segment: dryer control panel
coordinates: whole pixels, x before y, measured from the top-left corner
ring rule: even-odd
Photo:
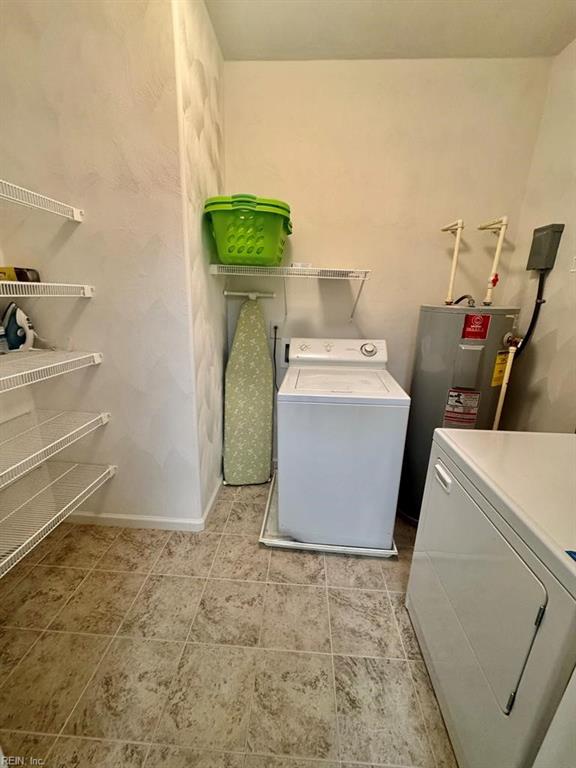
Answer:
[[[290,342],[289,363],[297,362],[301,365],[309,363],[317,365],[321,364],[357,366],[367,366],[385,368],[387,361],[387,348],[386,341],[382,339],[333,339],[301,338],[292,338]]]

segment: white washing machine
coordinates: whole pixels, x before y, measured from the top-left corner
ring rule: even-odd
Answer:
[[[565,743],[573,737],[576,712],[570,714],[571,732],[562,732],[571,698],[566,693],[576,665],[576,435],[564,434],[440,430],[435,431],[407,595],[408,607],[461,768],[575,768],[575,751],[567,763],[548,762],[547,754],[571,754]],[[545,743],[551,722],[555,724]]]
[[[278,393],[278,527],[281,534],[297,541],[335,551],[358,551],[365,554],[386,555],[396,553],[393,537],[400,474],[410,399],[387,370],[387,349],[385,340],[327,339],[294,338],[290,342],[289,367]]]

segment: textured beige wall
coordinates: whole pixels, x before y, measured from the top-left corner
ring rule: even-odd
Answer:
[[[190,258],[200,260],[198,233],[190,245],[184,232],[183,196],[189,189],[182,177],[179,144],[179,98],[176,81],[172,5],[170,0],[135,0],[131,2],[68,2],[61,0],[2,2],[2,38],[0,42],[0,165],[3,178],[85,208],[87,220],[79,226],[40,212],[4,205],[0,209],[0,242],[5,262],[37,267],[45,280],[93,283],[98,292],[92,301],[52,300],[23,302],[41,334],[58,347],[103,351],[102,366],[30,388],[21,397],[33,394],[37,407],[111,411],[110,425],[72,447],[66,455],[75,460],[118,464],[118,475],[89,505],[92,512],[129,522],[183,526],[198,524],[205,504],[206,470],[201,468],[199,432],[205,429],[196,398]],[[195,27],[199,9],[192,7],[186,42],[194,62],[206,56],[209,76],[213,78],[219,55],[205,28]],[[186,120],[201,123],[206,113],[203,97],[189,88],[186,94]],[[211,151],[200,130],[192,166],[218,163],[203,156]]]
[[[475,231],[478,223],[507,213],[511,218],[510,239],[514,244],[523,194],[546,91],[549,60],[540,59],[518,60],[456,60],[299,62],[229,62],[225,64],[226,192],[249,192],[288,200],[293,208],[294,234],[290,240],[289,258],[321,266],[366,267],[374,270],[358,309],[356,327],[347,323],[353,297],[350,285],[296,280],[288,285],[289,319],[284,334],[384,336],[388,338],[391,372],[406,386],[409,382],[419,304],[443,302],[448,279],[452,238],[438,229],[459,216],[467,222],[456,291],[483,294],[495,243],[493,235]],[[265,302],[269,318],[283,320],[282,302]],[[504,271],[512,253],[508,248],[503,257]],[[281,292],[281,284],[260,285]],[[503,290],[495,291],[496,301],[502,302]]]
[[[576,40],[553,61],[547,97],[533,157],[520,219],[519,235],[509,280],[505,287],[507,298],[522,307],[521,330],[526,330],[532,311],[538,276],[525,270],[533,229],[542,225],[555,222],[566,224],[554,269],[547,278],[544,303],[531,344],[515,366],[505,413],[504,427],[539,431],[572,432],[576,430]]]
[[[221,482],[222,442],[223,355],[225,332],[225,306],[221,286],[210,276],[202,218],[203,207],[206,198],[220,193],[223,185],[223,143],[221,91],[222,56],[204,2],[173,0],[177,81],[179,90],[179,120],[181,172],[183,188],[183,214],[189,286],[191,300],[194,380],[197,417],[199,468],[202,510],[208,511]]]

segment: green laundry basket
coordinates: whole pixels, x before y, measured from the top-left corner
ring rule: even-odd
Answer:
[[[290,206],[279,200],[261,198],[247,194],[207,198],[203,212],[209,216],[220,262],[229,265],[277,266],[281,264],[286,237],[291,234]]]

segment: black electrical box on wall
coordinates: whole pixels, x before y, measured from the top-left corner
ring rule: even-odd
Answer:
[[[564,228],[564,224],[550,224],[534,229],[533,238],[526,270],[551,270],[554,265],[560,241]]]

